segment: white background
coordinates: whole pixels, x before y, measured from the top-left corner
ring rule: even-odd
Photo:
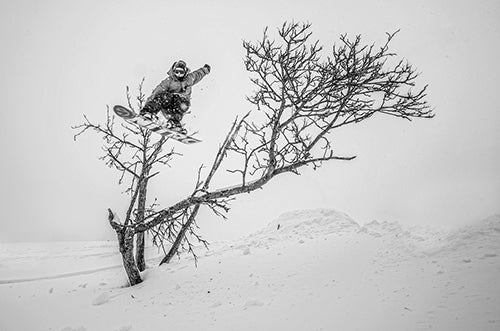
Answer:
[[[354,162],[331,162],[318,171],[306,170],[302,176],[283,175],[253,195],[237,197],[227,223],[220,222],[205,209],[199,216],[202,233],[210,239],[230,238],[253,232],[282,211],[321,207],[335,208],[348,213],[361,224],[376,219],[412,224],[456,224],[485,217],[499,211],[500,193],[500,110],[497,102],[499,69],[500,5],[498,1],[344,1],[240,1],[3,1],[0,5],[0,84],[1,97],[0,164],[0,241],[63,240],[97,240],[115,237],[106,220],[106,208],[110,207],[120,213],[125,211],[128,197],[119,193],[126,188],[117,186],[118,175],[99,161],[100,139],[89,134],[74,143],[71,125],[83,122],[83,113],[97,123],[105,120],[106,106],[125,102],[125,85],[136,87],[144,76],[147,94],[164,78],[173,61],[184,58],[193,70],[208,62],[213,72],[194,88],[189,126],[199,131],[204,143],[194,146],[172,145],[185,157],[175,159],[152,186],[151,195],[167,206],[191,193],[200,163],[209,164],[234,117],[251,109],[245,98],[252,90],[243,62],[242,40],[259,40],[266,25],[273,31],[286,20],[308,21],[313,24],[313,39],[319,39],[327,50],[343,33],[363,35],[364,42],[382,44],[386,33],[401,29],[391,49],[413,64],[421,74],[420,84],[429,84],[428,99],[437,114],[434,119],[409,122],[380,116],[331,136],[340,155],[358,155]],[[220,185],[230,184],[232,180],[220,177]]]

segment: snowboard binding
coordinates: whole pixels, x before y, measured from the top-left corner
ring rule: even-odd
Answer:
[[[162,111],[163,116],[159,116],[156,114],[149,112],[141,112],[140,116],[145,119],[158,124],[158,125],[183,134],[187,134],[187,130],[185,129],[180,121],[174,114],[169,114]]]
[[[128,122],[134,124],[138,125],[166,137],[171,138],[185,144],[192,144],[201,142],[201,140],[187,134],[187,130],[183,128],[179,118],[172,119],[170,115],[158,117],[156,114],[140,112],[143,114],[136,114],[134,111],[120,105],[116,105],[112,108],[116,114]],[[161,115],[165,115],[163,111]]]

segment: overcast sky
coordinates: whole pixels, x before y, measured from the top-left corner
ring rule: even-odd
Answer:
[[[208,62],[213,72],[193,89],[192,115],[186,119],[189,127],[199,130],[203,143],[191,147],[172,143],[184,157],[176,159],[154,183],[150,192],[166,206],[186,196],[192,191],[200,163],[210,163],[233,118],[251,109],[245,98],[252,90],[243,62],[242,40],[258,40],[265,26],[274,29],[286,20],[311,21],[315,38],[328,49],[344,33],[362,35],[366,43],[383,43],[386,32],[400,31],[391,49],[413,64],[421,74],[420,84],[429,84],[428,100],[435,109],[435,119],[409,122],[380,116],[331,137],[339,154],[359,156],[352,162],[332,162],[317,171],[305,170],[302,176],[286,175],[278,178],[256,193],[239,197],[233,204],[228,224],[218,220],[207,211],[202,211],[199,218],[203,233],[211,240],[231,238],[255,231],[282,212],[295,209],[333,208],[346,212],[362,224],[374,220],[418,224],[452,225],[480,219],[500,211],[500,107],[497,101],[499,76],[500,1],[318,1],[231,1],[32,1],[1,1],[0,6],[0,87],[2,105],[0,138],[2,161],[0,165],[0,241],[28,240],[97,240],[115,237],[106,220],[107,207],[124,213],[128,197],[119,193],[125,189],[117,186],[118,176],[99,161],[100,141],[89,134],[74,143],[71,125],[81,123],[84,114],[96,122],[105,120],[106,106],[125,102],[125,86],[135,87],[145,77],[145,88],[148,93],[162,80],[174,60],[184,59],[193,70]]]

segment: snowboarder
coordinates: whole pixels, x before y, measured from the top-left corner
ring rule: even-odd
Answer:
[[[173,63],[172,67],[168,72],[168,77],[161,82],[153,91],[151,96],[147,99],[144,108],[140,111],[140,115],[151,120],[157,119],[157,115],[160,110],[170,122],[173,128],[179,129],[179,132],[186,133],[186,130],[182,126],[181,121],[184,115],[188,110],[190,106],[190,99],[192,90],[192,86],[199,82],[202,78],[210,72],[210,67],[207,63],[201,68],[191,72],[185,61],[180,60]]]

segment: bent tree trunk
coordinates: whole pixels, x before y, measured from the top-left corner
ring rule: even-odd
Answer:
[[[123,265],[127,275],[129,282],[130,286],[133,286],[142,282],[141,276],[134,257],[134,231],[130,228],[117,223],[114,220],[114,216],[113,212],[109,209],[109,214],[108,218],[110,223],[112,227],[116,232],[119,245],[119,249],[122,256]]]
[[[179,250],[179,248],[186,235],[186,233],[189,228],[195,219],[200,207],[200,204],[196,204],[187,222],[183,225],[172,246],[167,254],[161,261],[159,265],[161,265],[165,263],[169,264],[171,260]]]

